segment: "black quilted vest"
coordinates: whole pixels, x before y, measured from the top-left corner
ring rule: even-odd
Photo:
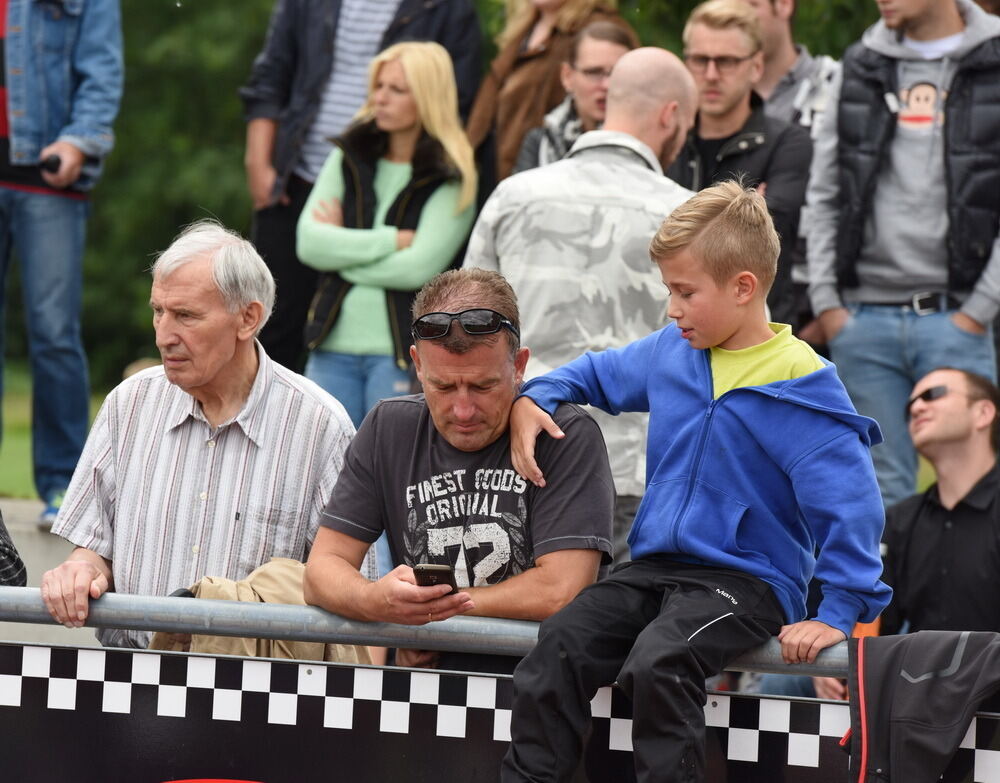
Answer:
[[[949,226],[947,239],[949,291],[968,291],[974,286],[990,257],[1000,222],[1000,38],[991,38],[960,59],[945,102],[944,137]],[[878,176],[896,128],[896,117],[886,102],[886,93],[898,95],[897,61],[856,43],[846,51],[843,62],[843,81],[838,114],[840,209],[837,242],[837,275],[840,288],[850,288],[859,285],[856,266]]]
[[[345,228],[372,228],[376,209],[374,186],[375,169],[379,157],[385,152],[384,139],[371,127],[355,128],[336,142],[343,152],[342,168],[344,192],[341,204]],[[457,176],[444,166],[441,146],[425,134],[419,143],[414,159],[412,178],[398,195],[386,214],[385,223],[401,229],[416,230],[423,207],[440,184]],[[316,349],[328,335],[340,314],[342,304],[352,285],[335,272],[324,272],[319,277],[316,292],[309,309],[304,332],[305,345],[311,350]],[[386,303],[396,363],[403,370],[409,365],[409,347],[412,343],[410,332],[410,309],[416,292],[386,289]]]

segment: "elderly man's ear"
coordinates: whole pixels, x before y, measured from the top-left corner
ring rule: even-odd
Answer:
[[[242,340],[251,340],[255,337],[263,317],[263,304],[257,301],[253,301],[244,307],[240,313],[240,323],[238,331],[238,337]]]

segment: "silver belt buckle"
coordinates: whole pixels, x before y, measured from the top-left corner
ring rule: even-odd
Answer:
[[[911,307],[916,315],[921,316],[932,314],[939,311],[939,306],[941,295],[928,292],[914,294],[911,298]],[[930,305],[921,305],[920,302],[928,299],[932,300]]]

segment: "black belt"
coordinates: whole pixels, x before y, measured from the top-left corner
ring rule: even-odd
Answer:
[[[905,308],[912,309],[916,315],[925,315],[957,309],[961,308],[961,302],[950,294],[938,292],[923,292],[914,294],[908,301],[886,302],[864,302],[860,304]]]

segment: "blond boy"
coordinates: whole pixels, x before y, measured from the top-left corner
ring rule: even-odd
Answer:
[[[548,415],[560,401],[590,403],[610,412],[650,411],[646,491],[629,539],[634,560],[582,592],[568,607],[542,624],[537,647],[516,670],[511,747],[503,763],[502,781],[567,781],[577,766],[589,719],[589,702],[598,688],[615,680],[632,701],[634,758],[638,781],[698,781],[704,776],[704,679],[724,669],[734,657],[778,634],[786,662],[813,661],[819,650],[843,640],[857,620],[873,620],[888,601],[892,591],[882,583],[878,544],[885,518],[868,449],[881,439],[876,423],[856,413],[833,367],[791,334],[789,326],[768,323],[764,302],[775,273],[779,241],[762,197],[730,181],[702,191],[671,214],[652,241],[650,251],[671,294],[670,325],[619,350],[590,353],[526,385],[511,414],[514,465],[539,486],[545,481],[532,456],[537,434],[562,435]],[[814,574],[823,584],[823,599],[815,618],[804,620],[806,585]]]

